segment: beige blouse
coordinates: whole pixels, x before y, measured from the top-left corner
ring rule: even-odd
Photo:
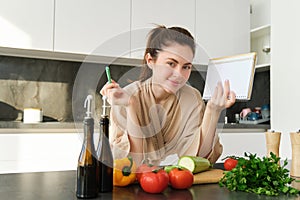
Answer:
[[[201,125],[205,108],[205,105],[198,90],[188,85],[183,86],[176,94],[168,94],[163,101],[158,101],[152,93],[155,89],[150,78],[144,82],[137,81],[130,84],[124,88],[129,94],[134,96],[137,102],[134,106],[137,116],[138,121],[133,122],[127,115],[126,106],[112,106],[111,113],[111,122],[109,139],[112,146],[113,155],[115,159],[126,157],[130,151],[130,144],[128,135],[142,138],[143,153],[143,162],[159,165],[160,161],[165,159],[167,155],[177,154],[179,157],[185,155],[195,155],[208,158],[213,163],[218,159],[222,152],[222,146],[219,142],[217,134],[208,137],[214,137],[214,145],[208,149],[201,148],[200,143]],[[201,144],[206,142],[204,141],[209,138],[205,138]],[[210,152],[208,156],[206,152]]]

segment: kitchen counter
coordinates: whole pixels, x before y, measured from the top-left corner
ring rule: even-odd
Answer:
[[[269,129],[271,128],[270,124],[242,124],[232,123],[229,123],[225,124],[220,124],[219,123],[218,128],[223,130],[220,132],[227,133],[235,133],[240,132],[238,133],[249,132],[265,132]]]
[[[7,129],[46,129],[74,129],[75,127],[75,126],[74,122],[49,122],[31,123],[24,123],[21,121],[0,121],[0,128]]]
[[[51,122],[31,123],[27,124],[19,121],[0,121],[0,133],[20,133],[29,132],[33,133],[50,132],[54,133],[56,132],[60,133],[65,132],[69,132],[74,133],[78,132],[77,128],[81,130],[82,130],[82,124],[80,123],[68,122]],[[226,132],[264,132],[270,129],[270,124],[241,124],[229,123],[227,124],[219,123],[218,128],[223,130],[221,131]],[[95,124],[96,129],[97,128],[98,124]]]
[[[0,175],[0,199],[6,200],[8,199],[21,200],[66,200],[77,199],[75,194],[76,178],[76,171],[61,171],[59,172],[44,172],[32,173],[10,174],[6,174]],[[217,184],[210,184],[194,185],[187,190],[175,190],[169,187],[163,194],[148,194],[143,191],[138,184],[134,184],[126,187],[114,187],[113,192],[111,193],[100,193],[97,199],[134,199],[141,199],[145,200],[149,199],[153,200],[180,199],[187,199],[185,200],[194,199],[227,200],[239,199],[237,200],[250,199],[256,200],[258,199],[262,200],[279,199],[286,200],[288,199],[295,200],[300,198],[299,196],[286,196],[282,195],[277,197],[272,197],[242,192],[229,192],[226,188],[222,188]]]
[[[244,129],[242,128],[249,129],[270,129],[270,124],[241,124],[231,123],[227,123],[229,124],[224,124],[223,127],[225,129]]]

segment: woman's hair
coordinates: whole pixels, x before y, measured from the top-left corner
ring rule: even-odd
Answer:
[[[183,28],[179,27],[174,27],[166,28],[165,26],[161,25],[149,31],[148,39],[145,52],[144,55],[143,66],[144,66],[141,72],[140,79],[141,81],[145,81],[147,79],[152,76],[152,71],[147,64],[145,58],[148,52],[155,61],[157,59],[158,51],[163,49],[163,47],[171,46],[170,45],[174,42],[181,45],[186,45],[190,47],[193,53],[194,56],[195,52],[195,42],[193,37],[189,31]]]

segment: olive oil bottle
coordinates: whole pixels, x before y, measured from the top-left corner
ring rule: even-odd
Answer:
[[[96,153],[95,149],[93,136],[94,132],[94,119],[92,118],[91,107],[92,96],[88,95],[85,101],[85,107],[87,107],[86,117],[85,117],[83,122],[84,132],[84,138],[83,142],[82,149],[79,156],[77,170],[77,179],[76,196],[79,198],[92,198],[97,197],[98,193],[97,180],[97,162]]]
[[[104,95],[103,100],[103,104],[102,106],[103,112],[100,119],[100,132],[98,145],[97,149],[98,169],[98,186],[99,192],[111,192],[113,188],[113,159],[112,152],[110,146],[109,139],[108,141],[109,133],[109,121],[107,108],[108,108],[106,101],[106,97]]]

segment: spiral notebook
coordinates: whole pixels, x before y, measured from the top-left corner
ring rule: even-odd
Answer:
[[[250,100],[251,96],[254,76],[256,59],[256,53],[254,52],[252,53],[242,54],[233,56],[225,57],[210,59],[209,61],[206,78],[204,90],[203,95],[203,100],[209,100],[213,94],[214,90],[216,87],[219,80],[223,85],[225,80],[229,80],[230,84],[230,89],[236,93],[236,100]]]

